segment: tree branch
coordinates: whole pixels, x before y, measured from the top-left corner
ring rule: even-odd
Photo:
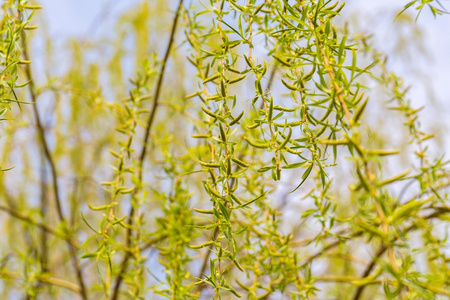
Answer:
[[[388,248],[386,244],[382,244],[374,256],[372,260],[366,268],[361,277],[362,278],[369,276],[369,275],[376,264],[376,262],[384,253]],[[436,208],[436,211],[428,215],[423,217],[423,219],[427,219],[425,220],[432,219],[438,217],[442,214],[448,213],[450,212],[450,208],[442,207],[438,207],[440,208]],[[353,300],[359,300],[366,286],[367,285],[362,285],[360,286],[359,286],[354,295]],[[414,223],[407,227],[404,231],[404,232],[408,232],[416,228],[417,224]],[[390,242],[394,242],[397,238],[396,238]]]
[[[42,275],[37,278],[37,281],[55,286],[60,287],[67,289],[76,293],[81,293],[81,290],[79,286],[70,282],[58,278]],[[1,271],[0,274],[0,278],[18,279],[22,278],[21,274],[15,272]]]
[[[55,236],[70,243],[76,248],[81,248],[81,245],[67,236],[55,229],[49,226],[44,223],[39,222],[33,219],[29,216],[12,208],[1,205],[0,206],[0,210],[5,212],[9,214],[10,216],[31,224],[36,226],[42,229],[42,230]]]
[[[145,133],[141,151],[140,153],[138,165],[138,181],[141,185],[143,174],[143,168],[147,151],[148,142],[156,114],[157,109],[161,92],[162,84],[165,74],[165,70],[170,54],[173,43],[179,17],[182,6],[183,0],[179,0],[179,2],[173,21],[169,40],[161,66],[155,89],[151,111],[146,124]],[[111,299],[113,300],[117,300],[121,284],[123,280],[123,277],[127,269],[129,261],[132,255],[130,251],[127,251],[120,265],[120,270],[118,275],[116,281]],[[133,220],[135,213],[135,208],[132,203],[128,216],[129,226],[127,231],[126,244],[126,248],[131,248]],[[137,186],[133,194],[135,195],[139,192],[140,186]]]
[[[50,167],[56,206],[57,210],[57,214],[61,223],[68,225],[64,216],[59,192],[58,177],[55,163],[47,142],[45,135],[45,131],[43,127],[37,107],[37,96],[33,79],[30,65],[26,64],[24,68],[27,79],[29,81],[28,88],[33,103],[32,105],[34,116],[36,120],[36,125],[40,143],[46,159]],[[80,288],[80,294],[84,300],[88,300],[87,291],[84,282],[83,275],[74,245],[66,239],[70,256],[74,267]],[[21,31],[22,39],[23,57],[28,61],[30,60],[24,31]]]

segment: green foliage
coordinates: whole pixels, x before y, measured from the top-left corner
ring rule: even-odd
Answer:
[[[0,122],[4,121],[8,119],[6,114],[7,110],[11,110],[11,103],[16,103],[20,107],[24,101],[19,99],[14,89],[19,89],[25,87],[28,82],[18,82],[19,78],[18,73],[18,66],[31,63],[32,61],[21,59],[21,42],[24,38],[24,32],[38,28],[30,24],[32,16],[34,15],[35,10],[42,8],[36,5],[27,5],[27,1],[6,1],[2,5],[3,12],[0,25],[0,39],[1,37],[0,50],[1,56],[0,61],[2,68],[0,75]],[[6,171],[11,168],[5,169],[0,167],[0,171]]]
[[[424,132],[419,121],[419,110],[412,106],[407,96],[408,88],[386,65],[387,56],[374,48],[370,38],[342,27],[343,1],[290,1],[222,0],[201,2],[177,0],[175,9],[166,1],[145,2],[123,14],[116,25],[116,35],[97,41],[70,42],[66,54],[71,64],[59,74],[50,58],[57,52],[47,36],[46,55],[47,80],[31,70],[25,31],[36,28],[29,23],[37,7],[20,1],[6,1],[2,18],[2,63],[1,118],[15,101],[24,112],[12,111],[17,119],[2,128],[2,164],[15,162],[17,168],[0,174],[0,209],[8,216],[2,224],[5,240],[0,244],[2,285],[0,292],[6,300],[21,292],[29,299],[73,298],[75,294],[83,299],[322,299],[326,297],[341,299],[434,299],[439,295],[450,296],[446,227],[450,211],[447,192],[449,174],[443,158],[434,159],[427,151],[434,135]],[[375,116],[402,118],[404,126],[386,131],[369,123]],[[415,6],[420,11],[427,5],[435,16],[443,12],[431,1],[411,1],[404,8]],[[408,140],[408,145],[397,144],[391,130]],[[131,67],[132,79],[125,80]]]
[[[447,14],[448,12],[444,6],[437,0],[414,0],[409,2],[404,6],[404,8],[399,14],[403,13],[406,10],[411,7],[416,7],[414,8],[418,11],[417,18],[426,6],[436,18],[437,15]]]

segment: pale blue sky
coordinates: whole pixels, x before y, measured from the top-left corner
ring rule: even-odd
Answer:
[[[89,36],[94,39],[105,34],[111,34],[111,26],[124,9],[131,7],[142,0],[39,0],[44,7],[42,13],[49,26],[50,34],[62,42],[68,38],[75,37],[83,39]],[[431,87],[437,101],[447,103],[450,98],[450,90],[448,86],[450,82],[450,74],[448,70],[450,66],[450,15],[441,16],[435,19],[426,8],[418,20],[417,25],[425,33],[423,37],[428,52],[428,56],[417,57],[409,63],[401,60],[397,56],[397,61],[391,65],[399,73],[409,82],[419,85],[424,83]],[[407,1],[403,0],[379,0],[375,1],[365,0],[348,0],[346,6],[342,12],[343,17],[353,15],[356,11],[361,23],[361,28],[368,32],[372,31],[378,40],[381,50],[389,51],[395,37],[391,29],[395,13],[399,11]],[[425,66],[428,68],[428,82],[417,82],[417,70]],[[411,13],[415,14],[414,10],[410,9]],[[445,2],[450,8],[450,3]],[[445,110],[450,109],[445,106]]]
[[[450,128],[450,71],[450,15],[445,15],[434,18],[428,9],[424,9],[417,22],[403,26],[403,30],[399,30],[398,22],[394,23],[395,16],[408,1],[404,0],[346,0],[347,5],[342,11],[342,20],[348,19],[357,20],[357,30],[374,34],[379,49],[391,54],[389,65],[397,74],[404,78],[406,83],[412,86],[409,96],[416,107],[426,105],[420,116],[425,127],[432,131],[438,127]],[[69,38],[87,39],[94,40],[106,35],[113,35],[114,22],[123,11],[141,2],[143,0],[39,0],[44,9],[40,12],[48,25],[49,31],[55,44],[62,47]],[[414,28],[421,32],[425,53],[420,53],[414,43],[415,35],[411,33]],[[403,36],[405,45],[398,55],[393,52],[394,47]],[[450,140],[441,135],[449,149],[450,145]],[[415,16],[417,12],[413,9],[409,9],[408,14]],[[450,6],[450,1],[443,1],[444,5]],[[39,50],[38,42],[35,50]],[[188,0],[189,3],[197,0]],[[441,153],[446,150],[440,149]],[[405,55],[410,52],[410,56]]]

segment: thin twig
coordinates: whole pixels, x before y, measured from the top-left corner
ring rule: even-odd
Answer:
[[[361,278],[368,277],[375,265],[376,265],[376,261],[381,257],[388,248],[386,244],[382,244],[374,256],[372,260],[366,268],[364,272],[361,276]],[[449,213],[450,209],[448,208],[442,207],[438,207],[440,208],[436,208],[436,211],[428,215],[423,217],[423,219],[427,220],[432,219],[438,217],[442,214]],[[354,295],[353,300],[359,300],[361,297],[363,292],[366,287],[366,285],[362,285],[360,286],[359,286]],[[407,227],[403,232],[408,232],[418,227],[415,223]],[[397,237],[392,241],[390,242],[394,242],[397,238]]]
[[[81,288],[77,285],[62,279],[42,275],[37,278],[37,281],[55,286],[60,287],[67,289],[76,293],[81,293]],[[0,278],[19,279],[23,277],[20,273],[14,272],[1,271],[0,274]]]
[[[156,237],[148,241],[142,246],[140,247],[140,251],[144,251],[152,247],[156,244],[162,241],[167,238],[167,235],[161,235],[163,236]]]
[[[361,280],[365,280],[367,278],[361,278],[353,276],[320,276],[316,278],[316,282],[329,282],[334,283],[338,282],[343,283],[347,283],[355,285],[359,285]],[[450,292],[439,287],[433,286],[429,286],[423,283],[418,282],[420,283],[416,283],[423,288],[431,291],[437,294],[448,296],[450,296]],[[384,281],[380,280],[373,279],[366,283],[365,282],[365,286],[370,285],[376,284],[380,284]],[[391,280],[387,280],[390,284],[394,285],[399,284],[395,281]]]
[[[138,181],[140,185],[142,182],[143,168],[147,151],[148,142],[153,124],[155,118],[161,92],[162,84],[164,78],[165,70],[170,54],[171,49],[174,42],[174,38],[179,17],[182,6],[183,0],[180,0],[173,21],[170,36],[157,81],[153,98],[153,104],[146,125],[144,138],[138,164]],[[123,277],[127,269],[129,261],[132,255],[130,251],[127,251],[120,265],[120,271],[118,275],[111,299],[113,300],[117,300],[121,284],[123,281]],[[130,248],[132,237],[133,218],[136,212],[135,208],[132,204],[128,215],[129,227],[127,231],[126,244],[126,248]],[[137,186],[134,192],[135,196],[139,191],[139,186]]]
[[[339,245],[342,241],[341,240],[337,240],[325,246],[321,250],[321,251],[306,258],[306,260],[301,266],[301,268],[304,267],[314,261],[316,258],[321,256],[327,252],[327,251],[332,249]],[[359,231],[356,232],[350,235],[350,239],[354,239],[362,235],[365,232]]]
[[[41,160],[40,169],[41,169],[40,176],[40,210],[43,219],[46,219],[47,214],[48,202],[46,191],[47,191],[46,178],[45,157],[42,156]],[[39,259],[42,270],[42,273],[50,273],[48,261],[48,248],[47,243],[48,237],[48,233],[45,229],[41,228],[40,248]],[[41,290],[44,282],[39,281],[34,284],[34,290]],[[30,300],[34,299],[33,295],[27,292],[25,299]]]
[[[47,215],[48,206],[47,191],[46,177],[47,174],[43,158],[41,161],[41,168],[40,181],[41,185],[40,206],[40,211],[44,220],[46,219]],[[40,258],[42,267],[44,272],[48,272],[48,245],[47,247],[48,234],[45,229],[42,229],[41,236],[41,253]]]
[[[26,64],[24,68],[27,79],[30,83],[28,85],[29,92],[33,103],[32,105],[34,116],[36,120],[37,131],[44,155],[50,167],[54,193],[58,217],[61,223],[68,225],[63,213],[61,201],[59,194],[58,176],[57,173],[56,166],[49,148],[45,135],[45,131],[43,127],[37,107],[37,95],[36,93],[30,65]],[[67,239],[66,240],[70,256],[75,270],[78,282],[80,286],[80,292],[81,296],[84,300],[88,300],[87,291],[84,282],[83,275],[74,245]],[[25,60],[30,61],[29,57],[25,33],[21,31],[23,54]]]
[[[387,246],[383,243],[379,248],[371,262],[369,263],[361,276],[361,278],[366,278],[364,277],[370,276],[369,275],[376,264],[376,260],[380,258],[387,249]],[[357,288],[357,289],[353,298],[353,300],[356,300],[360,298],[364,289],[367,285],[362,285]]]
[[[203,273],[204,273],[208,265],[208,261],[212,252],[213,245],[211,245],[207,250],[202,262],[202,266],[197,277],[197,278],[201,278]],[[274,66],[271,70],[267,84],[266,89],[267,92],[271,87],[277,70],[277,66]],[[217,226],[212,236],[212,240],[216,240],[218,233],[218,228]],[[207,287],[207,285],[203,284],[198,286],[197,291],[201,293],[203,289]],[[230,187],[232,188],[236,182],[236,178],[232,178],[231,180]],[[264,105],[264,99],[262,99],[261,108],[262,109]],[[238,158],[241,160],[243,159],[243,155],[242,155]]]
[[[335,74],[333,69],[325,52],[325,49],[322,44],[318,35],[317,34],[316,30],[313,30],[313,33],[316,40],[317,44],[320,49],[323,61],[324,61],[324,66],[330,78],[332,84],[345,115],[347,118],[350,126],[352,126],[353,121],[342,94],[342,90],[337,83],[335,78]],[[317,27],[311,19],[307,12],[306,17],[310,26],[315,29]],[[305,9],[305,4],[301,3],[303,9]]]
[[[205,272],[208,265],[208,261],[213,250],[213,245],[210,245],[207,249],[207,251],[204,257],[202,262],[202,266],[200,270],[199,269],[199,273],[197,276],[197,278],[201,278],[204,273]],[[215,229],[212,238],[210,239],[216,241],[219,232],[219,228],[217,226]],[[205,287],[209,286],[205,284],[198,285],[197,292],[201,293]]]
[[[44,223],[35,220],[29,216],[15,209],[1,205],[0,206],[0,210],[5,212],[9,214],[10,216],[21,220],[36,226],[40,228],[44,231],[64,240],[70,243],[76,248],[81,248],[81,245],[75,241],[69,238],[68,236],[61,232]]]

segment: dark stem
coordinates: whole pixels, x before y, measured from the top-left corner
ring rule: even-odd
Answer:
[[[54,228],[51,227],[44,223],[39,222],[35,221],[35,220],[14,208],[1,205],[0,206],[0,211],[3,211],[10,215],[10,216],[31,224],[40,228],[47,233],[54,235],[54,236],[62,239],[67,241],[72,244],[75,248],[81,248],[81,245],[80,245],[73,240],[68,237]]]
[[[387,244],[382,244],[372,260],[365,270],[361,277],[362,278],[368,277],[376,264],[376,262],[384,253],[388,248]],[[427,220],[432,219],[438,217],[443,214],[449,213],[450,211],[447,207],[437,207],[435,212],[432,213],[423,217],[423,219]],[[363,292],[367,285],[362,285],[357,288],[353,300],[359,300],[361,297]],[[402,232],[408,232],[415,229],[420,226],[416,225],[418,224],[413,223]],[[396,237],[390,242],[393,242],[398,238]]]
[[[382,244],[379,248],[374,257],[370,263],[366,268],[360,278],[364,278],[369,276],[372,270],[375,266],[376,264],[376,260],[380,258],[387,249],[388,249],[386,245]],[[353,298],[353,300],[357,300],[361,297],[364,290],[366,286],[362,285],[357,288],[357,289]]]
[[[214,246],[212,245],[210,245],[207,249],[207,253],[206,253],[202,263],[202,266],[197,277],[198,278],[202,278],[203,273],[205,272],[208,265],[208,261],[209,259]],[[201,293],[203,290],[205,288],[210,285],[202,284],[198,286],[197,291],[197,292]],[[219,231],[218,227],[216,227],[213,234],[212,240],[216,240],[218,235]]]
[[[42,156],[40,168],[41,169],[40,176],[40,193],[41,191],[40,200],[40,211],[44,220],[46,219],[47,213],[48,202],[47,197],[47,187],[46,182],[47,174],[45,164],[45,158]],[[48,234],[44,228],[41,228],[40,251],[38,251],[40,263],[41,265],[42,273],[49,273],[48,262],[48,248],[47,246]],[[39,280],[35,285],[35,291],[41,290],[44,283]],[[24,299],[35,299],[28,292]]]
[[[40,209],[43,219],[45,220],[47,216],[47,209],[48,205],[47,194],[47,187],[46,182],[47,174],[45,166],[44,161],[42,161],[41,168],[41,190]],[[48,234],[45,229],[41,229],[41,253],[40,258],[42,269],[44,273],[48,272],[48,248],[47,246]]]
[[[269,91],[272,86],[273,81],[276,73],[277,71],[277,66],[275,65],[271,70],[269,77],[269,79],[266,87],[266,91]],[[260,106],[260,109],[263,109],[264,107],[264,99],[262,99],[262,102]]]
[[[37,97],[33,80],[31,68],[29,64],[26,64],[24,68],[27,79],[30,83],[28,85],[29,92],[33,103],[32,105],[34,117],[35,117],[38,135],[45,159],[46,159],[50,167],[52,183],[53,183],[53,189],[57,211],[58,218],[61,223],[68,225],[63,214],[60,196],[59,195],[58,177],[56,167],[45,136],[45,131],[43,127],[37,107]],[[80,287],[80,292],[81,296],[84,300],[88,300],[87,291],[84,282],[83,276],[79,261],[76,253],[76,249],[70,241],[67,238],[66,241],[73,266],[76,272],[76,276]],[[23,54],[25,60],[29,61],[29,56],[27,46],[25,39],[26,37],[24,31],[21,31]]]
[[[148,142],[155,117],[161,92],[162,84],[165,74],[165,70],[170,54],[171,49],[174,42],[174,38],[183,0],[179,0],[179,2],[173,21],[169,40],[161,66],[155,89],[151,110],[146,125],[144,138],[138,164],[138,181],[141,185],[143,174],[143,168],[147,151]],[[125,255],[122,260],[119,274],[118,274],[111,298],[111,300],[117,300],[119,295],[120,287],[123,281],[123,277],[127,269],[129,261],[132,255],[131,251],[126,251]],[[131,244],[133,232],[132,233],[133,219],[136,212],[134,205],[131,202],[131,207],[128,215],[129,227],[127,230],[126,244],[126,248],[129,249]],[[137,195],[140,187],[137,186],[133,194]]]

